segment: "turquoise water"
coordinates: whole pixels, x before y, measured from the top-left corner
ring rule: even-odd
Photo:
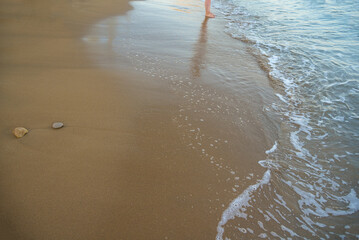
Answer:
[[[359,1],[271,0],[258,0],[254,1],[242,0],[217,0],[213,4],[219,16],[226,19],[225,32],[234,38],[248,43],[259,62],[268,73],[281,104],[274,104],[267,110],[275,112],[281,117],[282,125],[279,137],[272,149],[267,151],[267,159],[260,161],[261,165],[269,170],[260,182],[234,200],[224,213],[218,227],[217,239],[257,236],[264,238],[359,239],[359,137]],[[262,232],[253,232],[252,221],[246,221],[253,216]],[[234,235],[225,235],[230,232],[238,232]]]

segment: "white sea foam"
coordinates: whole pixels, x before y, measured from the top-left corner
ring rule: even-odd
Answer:
[[[284,96],[278,93],[275,95],[283,102],[287,104],[288,104],[288,102],[284,97]]]
[[[340,198],[341,200],[347,204],[347,209],[345,210],[336,210],[331,208],[327,208],[325,209],[327,213],[332,215],[337,216],[352,214],[358,211],[359,211],[359,199],[355,190],[353,189],[351,189],[350,193],[347,195]]]
[[[270,149],[264,152],[267,154],[273,153],[277,148],[277,141],[275,141],[275,142],[271,149]]]
[[[268,237],[267,234],[263,233],[262,233],[257,236],[260,238],[267,238]]]
[[[222,240],[223,238],[224,231],[224,227],[228,221],[235,218],[236,217],[245,218],[248,216],[243,211],[245,208],[249,206],[249,202],[253,193],[254,192],[260,187],[264,185],[269,183],[270,179],[270,170],[267,170],[264,174],[263,178],[255,184],[250,186],[241,193],[237,198],[232,201],[228,207],[223,213],[220,221],[217,226],[217,233],[216,240]]]

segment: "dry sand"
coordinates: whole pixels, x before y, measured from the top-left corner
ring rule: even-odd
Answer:
[[[196,151],[189,150],[183,137],[183,131],[172,118],[179,112],[181,97],[171,93],[170,85],[162,84],[148,84],[149,77],[133,71],[120,70],[116,73],[96,66],[90,58],[82,39],[93,25],[101,19],[125,13],[130,7],[127,1],[115,0],[90,1],[4,0],[0,4],[0,158],[0,239],[7,239],[160,239],[214,239],[218,222],[225,207],[238,193],[226,190],[233,188],[233,181],[224,181],[233,175],[227,171],[219,171]],[[231,135],[231,126],[221,125],[213,118],[202,126],[209,131],[221,130],[221,134],[233,139],[232,144],[217,151],[222,151],[223,157],[237,161],[236,171],[244,178],[250,171],[261,175],[264,171],[255,163],[262,158],[269,143],[255,136],[251,141],[246,135],[247,130]],[[29,133],[21,139],[16,139],[11,132],[17,125],[29,128]],[[55,130],[51,129],[51,123],[57,121],[64,122],[65,128]],[[193,74],[198,74],[198,57],[194,51]],[[251,184],[253,180],[240,183],[239,192]],[[247,142],[259,140],[255,147]],[[205,50],[199,49],[199,56]]]

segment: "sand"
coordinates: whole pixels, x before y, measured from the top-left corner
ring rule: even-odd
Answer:
[[[54,2],[44,0],[26,1],[3,0],[0,4],[0,147],[0,239],[215,239],[216,227],[226,206],[245,188],[257,180],[248,178],[248,172],[260,178],[264,171],[256,162],[265,157],[264,151],[272,145],[271,139],[265,137],[266,132],[250,113],[243,118],[255,122],[253,127],[239,127],[239,131],[233,131],[233,116],[222,118],[209,113],[200,115],[192,111],[187,112],[189,118],[207,119],[201,126],[201,131],[226,140],[210,153],[227,160],[222,170],[202,154],[202,150],[188,147],[192,138],[185,134],[191,129],[181,128],[183,121],[180,112],[191,104],[182,100],[185,92],[175,81],[156,81],[154,77],[137,70],[134,64],[122,57],[118,59],[120,66],[113,68],[113,49],[94,48],[85,43],[97,28],[101,36],[102,28],[97,25],[101,20],[127,13],[131,8],[128,2],[119,0]],[[217,95],[226,95],[226,88],[214,84],[216,77],[201,66],[209,49],[200,46],[216,37],[207,36],[207,22],[199,20],[196,28],[185,35],[198,44],[193,48],[181,48],[181,59],[190,63],[192,79],[206,78],[211,85],[204,85],[209,89],[215,86]],[[162,38],[148,30],[144,45],[154,53],[160,55],[176,55],[178,48],[169,53],[161,44],[153,44]],[[259,82],[265,89],[269,88],[265,74],[257,66],[255,72],[250,69],[241,77]],[[29,133],[20,139],[16,139],[11,131],[18,126],[29,128]],[[126,16],[136,20],[136,13],[145,17],[146,4],[138,1],[139,11],[131,11]],[[146,25],[138,24],[130,28],[140,41]],[[65,124],[63,128],[55,130],[51,128],[52,123],[59,121]],[[253,108],[243,104],[236,113]],[[158,30],[167,23],[156,22]],[[196,19],[202,13],[196,12],[191,17]],[[211,144],[209,139],[203,139],[202,144]],[[185,6],[189,1],[185,1],[177,6]],[[178,67],[179,74],[184,70]],[[111,24],[102,27],[107,29]]]

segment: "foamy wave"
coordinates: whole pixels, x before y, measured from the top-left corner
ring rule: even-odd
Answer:
[[[312,11],[301,1],[296,1],[297,5],[282,4],[286,1],[258,1],[254,2],[238,0],[234,1],[223,0],[219,6],[227,19],[226,31],[230,36],[250,44],[254,54],[265,61],[265,69],[268,73],[280,101],[273,104],[271,109],[283,117],[279,139],[272,148],[266,151],[267,159],[258,162],[263,168],[272,169],[272,187],[259,192],[248,202],[252,205],[262,200],[259,196],[264,195],[268,200],[267,208],[271,209],[271,203],[276,202],[281,210],[276,209],[277,217],[282,225],[280,237],[317,236],[321,238],[343,238],[343,236],[354,236],[355,232],[343,234],[343,231],[327,225],[342,221],[353,224],[346,216],[359,212],[359,204],[357,184],[357,163],[358,151],[359,87],[358,83],[359,69],[357,62],[358,51],[352,47],[354,41],[346,42],[351,31],[340,35],[347,37],[342,38],[337,35],[335,39],[324,31],[328,26],[320,24],[313,26],[301,18],[295,18]],[[324,19],[329,15],[325,7],[348,8],[339,15],[333,12],[329,13],[336,15],[339,25],[330,24],[330,29],[339,26],[347,26],[347,20],[341,22],[343,16],[352,13],[353,2],[341,3],[332,2],[321,5],[319,11],[312,12],[313,18]],[[229,221],[222,218],[217,236],[223,237],[223,227]],[[256,236],[268,238],[274,236],[269,230]],[[296,219],[291,218],[292,212],[285,215],[284,211],[295,211]],[[276,193],[282,190],[278,186],[286,189],[280,196]],[[283,224],[290,217],[292,224]],[[263,218],[268,220],[268,213],[263,213]],[[293,225],[301,230],[294,233]],[[247,214],[243,209],[239,209],[240,214]],[[331,32],[341,33],[341,28]],[[253,206],[252,211],[257,211],[258,206]],[[277,12],[286,7],[288,11]],[[229,213],[227,217],[237,216]],[[287,19],[289,13],[292,19]],[[282,34],[284,28],[287,34]],[[333,42],[339,43],[333,46]]]
[[[277,141],[275,141],[275,142],[271,149],[264,152],[267,154],[267,155],[274,152],[277,148]]]
[[[249,202],[251,198],[251,194],[263,185],[268,184],[270,180],[270,170],[267,170],[264,174],[263,178],[258,182],[255,184],[250,186],[245,190],[235,199],[231,202],[228,208],[224,211],[222,215],[221,220],[218,224],[217,229],[217,233],[216,240],[223,240],[224,226],[228,221],[237,217],[243,218],[247,218],[247,214],[243,212],[244,208],[249,206]]]
[[[358,211],[359,211],[359,198],[356,196],[358,195],[354,189],[351,189],[350,193],[347,195],[339,198],[347,204],[347,210],[338,210],[330,208],[327,208],[325,209],[327,213],[336,216],[340,216],[352,214]]]

